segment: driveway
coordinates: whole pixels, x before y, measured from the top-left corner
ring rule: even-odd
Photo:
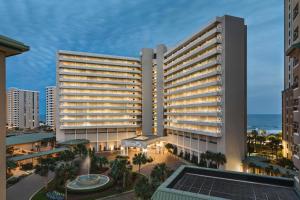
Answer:
[[[39,190],[45,185],[45,177],[42,177],[36,174],[32,174],[22,179],[17,183],[7,189],[7,196],[6,200],[29,200],[32,195]],[[49,178],[47,179],[51,180],[54,176],[54,173],[50,172],[49,174]]]

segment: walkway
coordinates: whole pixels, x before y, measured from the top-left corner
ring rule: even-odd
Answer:
[[[9,188],[7,190],[7,196],[6,200],[29,200],[32,195],[39,190],[45,185],[45,177],[42,177],[36,174],[32,174],[20,180],[20,181]],[[54,177],[54,173],[50,173],[49,176],[49,180],[50,180]]]

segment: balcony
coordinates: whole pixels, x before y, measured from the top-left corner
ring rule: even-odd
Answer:
[[[292,159],[294,164],[297,169],[300,169],[300,160],[298,155],[297,154],[293,155],[293,158]]]
[[[294,144],[300,144],[300,136],[298,132],[294,132]]]

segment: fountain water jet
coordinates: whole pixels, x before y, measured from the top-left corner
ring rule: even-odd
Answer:
[[[85,191],[99,188],[107,184],[110,180],[111,179],[107,176],[98,174],[90,174],[90,170],[91,160],[89,153],[82,165],[82,168],[87,169],[87,174],[78,176],[77,175],[76,179],[68,183],[66,187],[70,190],[77,191]]]

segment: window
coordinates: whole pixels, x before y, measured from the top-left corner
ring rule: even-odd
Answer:
[[[293,10],[293,18],[294,20],[297,16],[299,11],[299,4],[297,3]]]
[[[293,41],[297,40],[298,37],[299,27],[297,27],[294,29],[293,36]]]

